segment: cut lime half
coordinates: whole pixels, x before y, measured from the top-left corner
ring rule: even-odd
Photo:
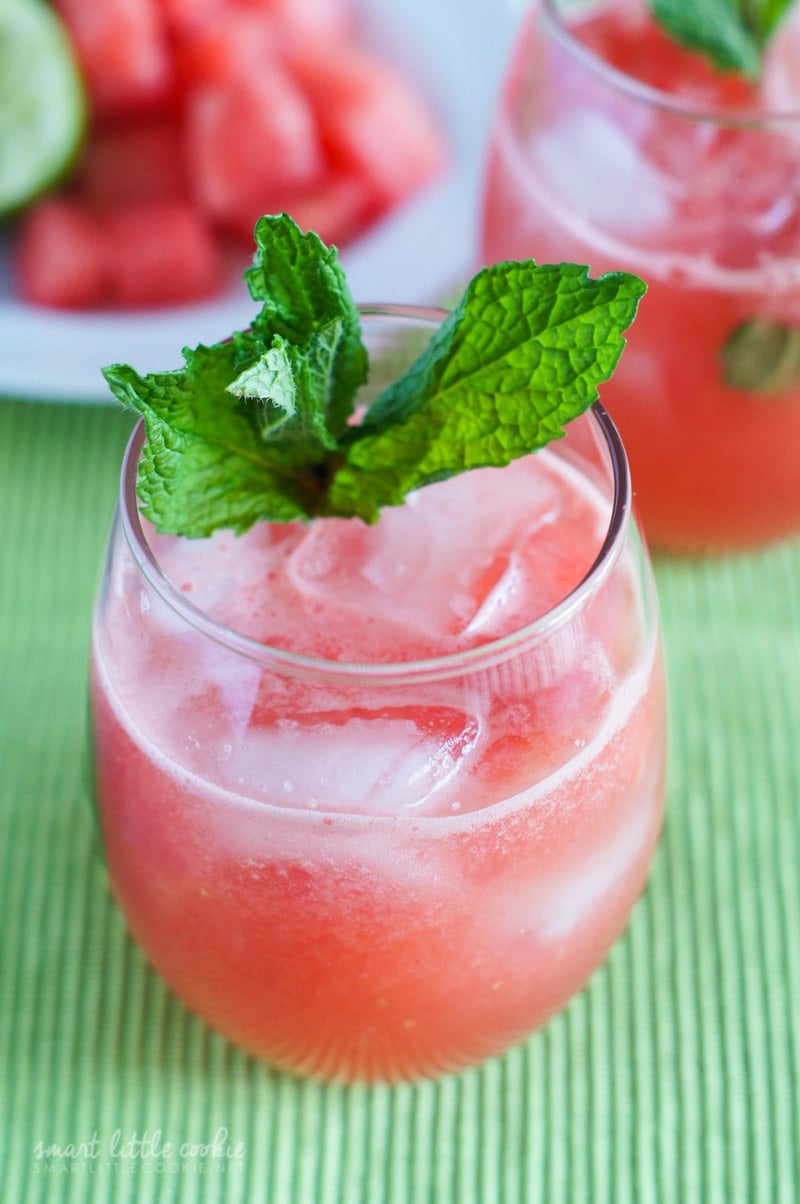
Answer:
[[[0,0],[0,216],[13,212],[58,181],[72,161],[82,140],[86,119],[86,104],[83,84],[69,38],[58,16],[43,0]]]

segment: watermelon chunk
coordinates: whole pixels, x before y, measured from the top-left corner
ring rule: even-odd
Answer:
[[[330,48],[331,43],[353,38],[356,32],[355,11],[349,0],[243,0],[253,6],[270,14],[286,36],[302,45],[316,44],[321,48]]]
[[[62,199],[45,199],[34,206],[22,223],[16,247],[15,264],[19,290],[24,299],[35,304],[63,308],[88,308],[96,304],[103,291],[105,246],[99,238],[92,213],[79,203]]]
[[[304,94],[279,63],[272,63],[269,70],[250,78],[229,82],[213,82],[193,88],[187,99],[187,155],[194,196],[201,210],[221,227],[237,230],[248,227],[251,240],[254,224],[261,214],[279,209],[285,193],[320,180],[325,165],[314,116]]]
[[[102,225],[106,245],[107,281],[106,303],[122,307],[159,306],[194,300],[213,294],[220,287],[223,277],[221,253],[208,225],[188,202],[174,201],[159,202],[150,201],[119,206],[104,214]]]
[[[23,224],[18,245],[17,269],[20,294],[32,303],[65,308],[135,307],[172,304],[209,295],[219,287],[222,277],[221,255],[208,228],[192,207],[185,202],[136,202],[99,210],[76,199],[49,199],[35,206]]]
[[[107,206],[131,201],[189,199],[189,184],[185,161],[182,124],[174,115],[116,120],[98,129],[88,143],[73,185],[83,200],[93,205]]]
[[[215,18],[224,10],[230,7],[230,0],[157,0],[162,18],[175,43],[179,45],[183,36],[203,27],[206,23]]]
[[[280,32],[272,18],[251,10],[236,8],[205,22],[183,37],[176,45],[175,51],[182,88],[191,90],[194,86],[212,81],[233,85],[251,76],[257,76],[266,71],[272,71],[280,53]]]
[[[294,75],[314,109],[323,143],[334,167],[361,174],[374,190],[378,203],[387,208],[428,183],[442,170],[446,156],[444,144],[435,121],[410,84],[388,64],[358,47],[347,45],[328,51],[312,48],[295,49],[289,58]]]
[[[380,215],[373,191],[364,177],[355,172],[329,171],[318,183],[296,193],[287,192],[282,199],[281,209],[289,213],[303,230],[316,232],[324,242],[341,247],[354,239]],[[241,234],[252,238],[252,225],[249,231],[242,227]]]
[[[165,26],[155,0],[55,0],[55,6],[63,18],[74,44],[85,77],[94,119],[166,106],[172,97],[174,85],[173,63]]]

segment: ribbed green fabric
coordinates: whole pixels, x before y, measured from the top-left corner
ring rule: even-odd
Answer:
[[[668,820],[647,890],[624,937],[583,994],[543,1032],[483,1068],[419,1087],[345,1089],[298,1081],[248,1059],[189,1015],[146,967],[107,894],[83,779],[84,682],[89,613],[130,418],[112,409],[2,403],[0,409],[0,1201],[244,1202],[272,1204],[642,1204],[797,1204],[800,1189],[800,542],[746,557],[657,563],[671,698],[671,739]],[[210,1143],[222,1128],[236,1158],[179,1150],[183,1143]],[[170,1156],[112,1146],[158,1133]],[[36,1157],[39,1145],[80,1145],[74,1156]]]

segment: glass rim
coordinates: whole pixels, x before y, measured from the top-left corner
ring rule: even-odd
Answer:
[[[756,128],[769,125],[800,123],[800,108],[784,109],[750,106],[705,105],[649,84],[613,66],[574,36],[564,19],[565,0],[541,0],[541,10],[551,34],[570,57],[614,90],[641,104],[687,120],[744,128]]]
[[[519,650],[543,641],[564,626],[606,579],[619,556],[631,520],[632,496],[627,454],[616,427],[602,403],[596,400],[582,416],[595,424],[608,455],[612,487],[611,510],[602,543],[584,575],[560,601],[537,618],[507,634],[463,650],[434,657],[390,662],[342,662],[306,655],[261,642],[219,622],[194,605],[163,571],[142,527],[136,488],[139,457],[146,438],[144,419],[139,419],[128,441],[120,473],[118,512],[126,542],[141,573],[159,596],[179,617],[200,633],[235,654],[282,673],[319,680],[394,685],[411,682],[440,680],[491,667],[507,660]],[[362,317],[410,320],[420,324],[439,325],[449,311],[437,307],[372,303],[357,306]]]

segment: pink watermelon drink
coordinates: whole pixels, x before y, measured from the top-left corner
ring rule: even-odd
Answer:
[[[800,529],[800,373],[797,369],[800,309],[800,14],[791,14],[773,41],[758,83],[716,69],[659,31],[642,0],[608,0],[571,10],[556,0],[542,0],[525,24],[496,120],[488,167],[482,250],[487,263],[529,254],[541,262],[573,257],[599,271],[622,267],[643,274],[649,286],[637,320],[635,340],[602,395],[624,439],[647,536],[657,546],[698,551],[756,544]]]
[[[144,434],[135,433],[124,468],[120,504],[95,619],[91,684],[98,800],[111,886],[136,940],[175,992],[213,1027],[275,1066],[326,1078],[392,1081],[434,1075],[486,1058],[520,1039],[564,1005],[605,958],[642,890],[662,821],[665,708],[657,616],[646,554],[632,517],[626,458],[608,416],[596,406],[570,425],[565,439],[503,468],[482,468],[418,490],[370,526],[357,518],[257,524],[241,536],[222,530],[203,540],[158,534],[137,508],[134,482]],[[372,359],[395,368],[411,333],[427,338],[439,319],[407,313],[364,316],[364,334]]]

